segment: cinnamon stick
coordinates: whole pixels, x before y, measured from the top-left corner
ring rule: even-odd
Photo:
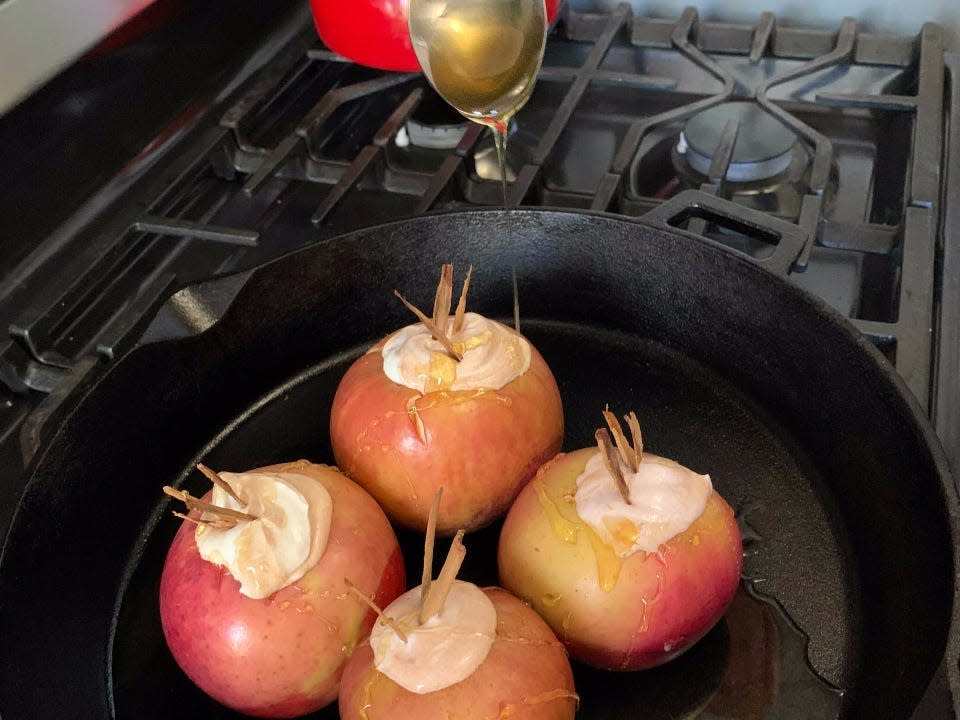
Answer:
[[[625,503],[631,504],[629,497],[629,488],[626,484],[620,464],[620,457],[614,446],[606,429],[602,428],[596,431],[595,438],[598,444],[605,466],[613,478],[620,494]]]
[[[230,485],[217,473],[202,463],[198,463],[196,468],[217,486],[224,491],[239,504],[245,504],[239,497]]]
[[[184,502],[188,509],[196,509],[218,515],[224,518],[231,518],[235,520],[246,520],[250,521],[258,519],[257,517],[248,513],[227,508],[205,502],[193,496],[189,492],[182,490],[178,490],[170,486],[163,486],[163,492],[169,496],[175,498]]]
[[[215,520],[206,520],[202,518],[192,517],[181,512],[173,511],[171,515],[194,524],[219,529],[228,529],[236,526],[237,520],[230,518],[219,518]]]
[[[633,449],[636,465],[635,472],[642,460],[643,448],[642,432],[641,434],[640,424],[635,412],[632,411],[624,417],[631,432]]]
[[[454,349],[452,344],[445,334],[436,326],[434,322],[396,290],[394,290],[394,294],[409,310],[415,314],[420,321],[428,330],[434,338],[440,342],[446,352],[454,359],[459,362],[463,357]]]
[[[454,333],[458,332],[462,329],[464,317],[466,310],[466,303],[469,286],[472,275],[472,266],[470,266],[463,283],[455,314],[453,329]]]
[[[435,300],[432,318],[436,327],[445,333],[449,317],[453,291],[453,264],[443,264],[441,268],[441,273],[435,296]]]
[[[422,624],[441,611],[458,573],[465,557],[466,550],[462,542],[465,530],[459,530],[454,538],[444,564],[436,581],[432,583],[430,591],[426,601],[422,603],[418,620]]]
[[[626,438],[623,432],[620,424],[614,413],[610,412],[608,408],[601,412],[613,436],[614,441],[624,463],[631,471],[636,472],[638,468],[635,453]]]
[[[407,636],[400,628],[396,621],[385,613],[378,605],[347,578],[343,579],[349,591],[350,591],[376,612],[381,622],[389,626],[405,644],[407,641]]]
[[[424,607],[432,584],[432,570],[438,512],[443,490],[442,486],[434,496],[428,518],[425,540],[421,588],[421,609]]]

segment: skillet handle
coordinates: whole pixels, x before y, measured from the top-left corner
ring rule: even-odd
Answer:
[[[152,317],[144,331],[130,329],[152,311],[142,308],[133,308],[129,319],[122,315],[114,330],[117,334],[107,342],[101,342],[96,349],[101,359],[115,360],[135,346],[196,335],[210,327],[224,315],[253,272],[248,270],[215,278],[183,288],[166,299]],[[53,429],[63,421],[62,411],[71,409],[79,399],[82,389],[93,382],[106,366],[93,355],[80,360],[54,390],[22,422],[20,434],[20,447],[23,466],[27,467],[40,447],[46,444]],[[163,279],[162,290],[169,286],[169,280]]]
[[[808,240],[807,233],[798,226],[744,206],[699,190],[686,190],[665,201],[641,217],[642,221],[666,229],[677,230],[682,223],[689,219],[692,226],[696,221],[712,223],[776,245],[770,256],[750,259],[778,275],[787,276]]]
[[[217,277],[183,288],[169,297],[156,313],[144,332],[135,341],[136,346],[196,335],[206,330],[223,317],[252,274],[252,269],[228,275]]]

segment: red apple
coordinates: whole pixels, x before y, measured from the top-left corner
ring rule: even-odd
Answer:
[[[551,630],[535,612],[505,590],[493,587],[482,589],[497,610],[496,639],[486,659],[468,678],[451,686],[425,694],[416,694],[405,689],[375,668],[373,652],[368,640],[363,642],[351,657],[344,672],[339,702],[341,720],[423,720],[427,718],[458,718],[462,720],[500,718],[515,720],[569,720],[574,717],[577,705],[572,673],[565,651]]]
[[[457,533],[437,580],[431,580],[434,531],[440,498],[437,494],[428,517],[423,584],[401,596],[382,611],[381,623],[351,657],[344,672],[339,701],[340,717],[344,720],[420,720],[424,718],[572,720],[577,704],[572,672],[563,647],[540,617],[514,596],[499,588],[480,589],[475,584],[454,580],[467,551],[462,544],[463,530]]]
[[[168,553],[160,584],[160,615],[168,645],[179,666],[205,692],[223,704],[243,713],[265,717],[296,717],[313,711],[335,700],[344,664],[356,645],[368,634],[376,615],[346,589],[345,577],[378,602],[388,603],[405,589],[405,573],[399,547],[389,522],[372,498],[334,468],[302,461],[258,469],[250,472],[289,473],[310,477],[325,488],[334,502],[327,544],[319,561],[298,580],[260,600],[245,596],[228,569],[202,559],[196,543],[196,524],[184,521]],[[190,517],[198,519],[202,513],[194,510]]]
[[[394,521],[423,532],[432,497],[442,485],[445,491],[437,532],[448,535],[460,528],[472,531],[502,515],[539,466],[560,449],[563,432],[563,414],[559,391],[551,371],[539,353],[531,345],[529,369],[499,388],[417,390],[394,381],[385,374],[383,351],[388,336],[349,368],[338,388],[332,406],[330,423],[332,447],[338,466],[372,494]],[[496,331],[517,336],[513,329],[489,320]],[[446,318],[439,318],[437,324],[447,326]],[[466,349],[464,357],[481,349]]]
[[[559,455],[539,470],[535,479],[521,492],[506,518],[499,542],[498,559],[501,584],[529,603],[547,621],[575,659],[603,669],[634,670],[657,666],[677,656],[703,636],[721,617],[737,591],[742,563],[741,537],[731,509],[716,491],[709,491],[703,511],[686,529],[659,545],[657,552],[638,551],[623,558],[579,516],[574,500],[578,478],[598,451],[595,447]],[[672,462],[643,453],[643,462]]]

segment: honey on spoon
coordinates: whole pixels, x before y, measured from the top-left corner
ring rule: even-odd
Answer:
[[[544,54],[547,20],[545,0],[411,0],[408,13],[410,35],[415,52],[429,82],[446,101],[468,119],[491,128],[497,152],[504,202],[507,203],[506,176],[506,147],[509,122],[530,97]]]

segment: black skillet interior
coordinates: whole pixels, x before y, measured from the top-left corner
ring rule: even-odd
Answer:
[[[162,641],[155,596],[164,553],[177,525],[158,489],[166,482],[204,488],[190,468],[199,458],[218,468],[235,470],[300,457],[331,463],[326,416],[337,384],[350,361],[376,338],[410,319],[390,293],[394,287],[428,307],[441,261],[475,266],[470,308],[505,319],[512,313],[512,271],[518,279],[524,328],[558,378],[566,414],[566,450],[588,445],[605,403],[621,413],[635,408],[642,420],[646,447],[711,475],[717,488],[738,512],[746,535],[745,575],[753,581],[726,620],[684,657],[662,669],[640,674],[599,673],[576,667],[582,717],[704,717],[749,717],[742,683],[749,677],[769,717],[786,716],[796,699],[811,717],[828,717],[838,702],[828,683],[843,689],[844,717],[905,717],[943,657],[950,621],[954,576],[949,509],[956,503],[936,441],[879,355],[824,307],[744,259],[688,236],[607,217],[543,211],[488,211],[427,217],[355,233],[272,263],[253,274],[223,320],[199,336],[140,347],[117,364],[81,403],[38,463],[6,543],[0,573],[0,711],[7,720],[75,715],[148,718],[227,717],[231,714],[203,696],[178,670]],[[496,526],[469,537],[466,578],[494,583]],[[419,573],[418,538],[403,532],[409,578]],[[820,679],[806,668],[803,639],[786,616],[809,636],[808,656]],[[780,603],[756,603],[753,588]]]

